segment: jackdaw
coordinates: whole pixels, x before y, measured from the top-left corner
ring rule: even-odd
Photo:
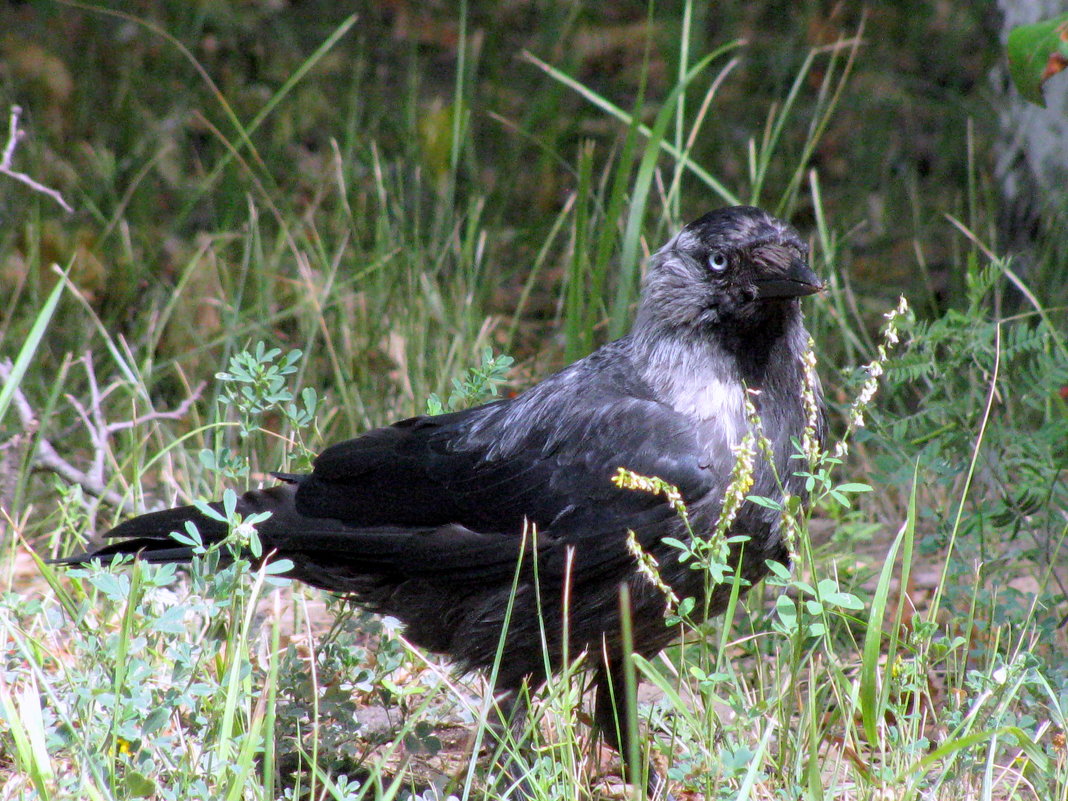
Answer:
[[[617,711],[624,696],[621,587],[629,594],[632,651],[650,658],[667,645],[678,631],[665,624],[666,592],[640,570],[629,535],[658,563],[659,575],[679,598],[697,598],[696,609],[721,613],[731,592],[725,582],[705,600],[706,579],[663,539],[707,536],[717,526],[740,440],[754,425],[746,410],[747,397],[755,407],[774,462],[758,451],[750,494],[769,497],[806,496],[790,457],[812,416],[802,400],[808,339],[798,298],[820,290],[820,282],[807,263],[807,245],[792,227],[756,207],[738,206],[712,211],[686,226],[651,258],[632,331],[518,395],[459,412],[411,418],[329,447],[319,455],[310,474],[277,476],[283,483],[243,494],[236,509],[241,514],[272,513],[257,529],[265,552],[293,561],[290,577],[353,598],[358,604],[401,620],[412,643],[448,656],[462,670],[491,670],[504,637],[494,688],[505,709],[560,667],[564,654],[587,652],[595,690],[594,719],[607,743],[625,754],[633,736]],[[188,562],[193,552],[170,537],[192,520],[207,544],[227,536],[226,526],[187,506],[138,516],[108,532],[112,544],[62,560],[72,564],[129,553],[151,562]],[[778,511],[746,500],[727,531],[742,539],[730,552],[746,587],[766,576],[768,561],[789,562]],[[612,480],[620,467],[677,487],[688,509],[689,529],[662,495],[618,486]],[[665,791],[654,771],[648,785],[654,795]],[[822,439],[822,411],[811,434]]]

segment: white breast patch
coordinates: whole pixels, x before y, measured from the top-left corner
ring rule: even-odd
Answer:
[[[729,445],[738,444],[746,427],[746,419],[744,403],[744,389],[740,383],[731,381],[725,382],[713,379],[702,382],[683,382],[674,386],[674,397],[672,405],[680,413],[693,416],[701,420],[715,420],[721,428]]]

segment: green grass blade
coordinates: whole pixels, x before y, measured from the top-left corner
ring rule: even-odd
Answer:
[[[612,702],[617,706],[624,704],[625,715],[623,719],[624,732],[620,732],[620,739],[627,749],[621,756],[627,769],[625,774],[634,789],[634,798],[638,801],[644,797],[644,785],[640,746],[640,739],[637,735],[638,729],[637,696],[637,679],[633,648],[633,624],[629,591],[627,584],[621,584],[619,595],[622,651],[626,655],[622,661],[624,682],[624,699],[613,698]]]
[[[18,698],[14,698],[6,682],[0,680],[0,709],[8,725],[8,729],[15,746],[15,756],[19,765],[28,774],[39,797],[46,800],[53,797],[50,788],[52,776],[51,762],[45,743],[43,717],[35,681],[31,678],[19,694]]]
[[[528,52],[524,52],[523,57],[558,81],[567,86],[594,105],[628,126],[633,124],[634,120],[633,116],[563,72],[555,68]],[[680,161],[684,161],[687,168],[727,204],[736,206],[740,201],[737,196],[729,190],[709,173],[694,162],[684,158],[684,154],[676,149],[671,143],[661,139],[657,145],[674,158]],[[712,60],[742,45],[742,40],[736,40],[718,48],[707,56],[705,60]],[[652,138],[653,132],[647,125],[639,124],[635,128],[645,137]]]
[[[672,121],[675,107],[694,78],[708,66],[718,53],[713,53],[700,60],[673,88],[661,107],[649,136],[638,170],[631,196],[631,204],[625,228],[621,253],[619,278],[615,300],[613,304],[609,329],[609,338],[616,339],[624,334],[632,312],[630,307],[637,290],[637,282],[634,278],[639,266],[638,250],[644,225],[645,212],[656,166],[668,127]]]
[[[683,719],[686,725],[696,730],[699,724],[690,702],[686,701],[678,691],[677,680],[670,679],[661,672],[648,660],[636,654],[632,657],[635,668],[643,678],[661,690],[672,711]]]
[[[271,643],[268,658],[269,662],[267,671],[266,706],[264,724],[264,740],[262,760],[264,797],[270,799],[275,797],[274,785],[276,758],[276,738],[281,628],[280,624],[281,612],[280,592],[276,590],[273,594],[272,601],[271,630]]]
[[[864,729],[872,747],[877,741],[877,724],[880,713],[884,706],[888,687],[884,686],[880,692],[878,677],[883,632],[882,628],[885,617],[890,584],[899,548],[906,542],[906,555],[910,557],[915,533],[917,488],[919,462],[916,463],[906,519],[886,556],[873,600],[863,646],[860,699]],[[897,626],[889,634],[891,646],[888,658],[892,661],[897,637]],[[900,588],[903,603],[905,593],[908,567],[906,560]],[[892,668],[892,662],[887,663],[887,673]]]
[[[764,757],[767,752],[771,737],[776,727],[775,721],[770,718],[759,743],[751,759],[743,780],[735,797],[735,801],[745,801],[750,798],[757,781],[761,774],[761,767],[764,762]]]
[[[2,424],[15,392],[19,386],[41,342],[54,314],[71,268],[73,264],[73,259],[60,274],[61,276],[47,298],[41,309],[37,314],[33,324],[21,347],[12,367],[11,374],[0,389],[0,424]],[[54,265],[53,269],[60,273],[58,266]]]
[[[1046,773],[1051,769],[1050,760],[1043,750],[1021,727],[1009,725],[992,730],[977,731],[959,738],[950,737],[947,741],[927,754],[920,760],[912,765],[909,771],[909,791],[900,797],[911,798],[912,783],[923,777],[938,764],[944,760],[953,758],[962,751],[979,744],[1007,734],[1015,740],[1015,744],[1022,749],[1035,764],[1035,769],[1040,773]],[[897,784],[904,784],[906,776],[898,776]]]

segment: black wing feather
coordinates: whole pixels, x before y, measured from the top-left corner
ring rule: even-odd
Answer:
[[[349,547],[356,555],[392,545],[393,570],[409,575],[448,577],[453,580],[508,580],[515,569],[523,539],[535,526],[546,571],[562,570],[565,546],[574,546],[572,570],[578,575],[598,573],[633,557],[626,550],[626,532],[633,529],[647,548],[673,527],[674,511],[658,496],[619,488],[611,481],[619,467],[659,478],[679,487],[688,502],[699,501],[722,486],[724,477],[704,469],[691,421],[648,397],[643,388],[622,383],[592,397],[588,391],[577,409],[565,388],[543,383],[538,390],[559,390],[541,401],[527,431],[502,452],[500,430],[513,426],[511,400],[445,416],[413,418],[326,449],[316,461],[313,472],[299,483],[295,507],[304,516],[336,519],[353,530]]]

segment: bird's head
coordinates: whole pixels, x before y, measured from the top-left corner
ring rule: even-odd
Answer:
[[[712,211],[684,227],[678,234],[654,255],[645,279],[638,326],[688,330],[711,326],[745,332],[799,315],[797,298],[819,291],[823,285],[808,265],[806,244],[792,226],[753,206],[735,206]]]

